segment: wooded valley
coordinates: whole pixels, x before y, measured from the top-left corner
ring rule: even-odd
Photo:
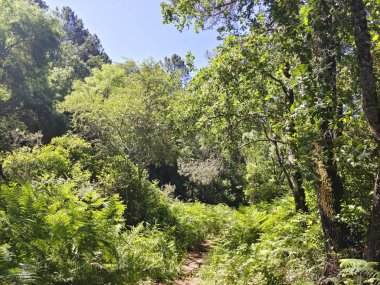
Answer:
[[[161,3],[163,24],[173,25],[180,31],[190,28],[200,33],[211,28],[218,31],[221,44],[212,51],[207,67],[197,68],[190,52],[184,57],[170,53],[164,59],[128,60],[118,63],[112,61],[100,41],[70,7],[52,9],[42,0],[0,0],[0,284],[175,284],[186,279],[191,284],[300,284],[380,284],[380,102],[380,0],[172,0]],[[189,251],[200,251],[206,241],[209,247],[199,270],[186,277],[182,269]]]

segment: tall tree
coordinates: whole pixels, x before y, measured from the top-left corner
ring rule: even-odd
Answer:
[[[90,64],[90,67],[93,67],[90,62],[91,58],[98,57],[104,63],[110,63],[111,61],[109,57],[104,50],[99,39],[95,34],[91,34],[88,29],[85,28],[82,20],[78,18],[78,17],[70,7],[64,6],[58,15],[62,22],[62,27],[64,31],[64,42],[69,42],[77,49],[76,52],[82,61]]]
[[[110,59],[104,50],[99,39],[95,34],[91,34],[85,27],[83,22],[74,12],[70,7],[63,7],[61,11],[56,11],[57,17],[61,20],[62,37],[59,50],[55,55],[49,75],[49,81],[52,91],[58,101],[62,101],[72,90],[74,80],[81,80],[90,75],[92,68],[100,68],[103,64],[110,63]]]
[[[344,185],[336,161],[336,141],[342,132],[339,122],[343,114],[343,102],[338,93],[337,82],[338,72],[337,68],[338,64],[349,52],[341,52],[340,36],[338,28],[343,28],[336,17],[340,12],[336,1],[247,1],[243,0],[223,1],[212,0],[200,1],[178,0],[171,3],[162,3],[162,11],[166,22],[174,23],[180,30],[190,24],[195,24],[197,29],[206,29],[216,25],[222,33],[228,31],[238,34],[245,33],[260,26],[263,16],[266,15],[267,19],[265,23],[267,28],[264,32],[269,34],[276,28],[282,29],[284,33],[292,38],[295,44],[283,45],[283,51],[288,51],[299,60],[299,64],[291,67],[293,73],[292,80],[298,81],[296,88],[301,91],[302,99],[310,111],[309,119],[316,127],[317,140],[315,138],[316,168],[319,179],[318,202],[326,244],[328,251],[336,251],[348,246],[346,227],[338,218],[341,210],[344,192]],[[308,76],[296,76],[305,72]],[[288,104],[294,101],[288,96]],[[288,129],[290,133],[296,128],[292,127]],[[284,94],[289,94],[289,87]],[[269,48],[264,45],[263,50]]]
[[[163,65],[165,69],[169,72],[174,73],[179,72],[182,79],[183,83],[187,83],[190,79],[190,72],[184,60],[179,55],[175,54],[174,54],[170,57],[165,57],[164,60]]]
[[[319,129],[321,134],[321,140],[316,143],[317,159],[317,172],[320,177],[320,185],[318,193],[318,201],[322,224],[323,229],[329,251],[334,251],[342,249],[348,246],[346,239],[347,233],[345,227],[337,218],[341,212],[344,190],[343,182],[338,170],[335,160],[335,141],[340,131],[336,124],[339,117],[340,106],[338,101],[337,80],[337,65],[339,49],[339,37],[336,28],[334,16],[330,12],[334,7],[334,1],[324,1],[322,0],[312,7],[312,12],[318,17],[313,26],[315,35],[314,37],[315,49],[315,67],[314,72],[318,79],[316,83],[317,92],[316,101],[320,100],[323,105],[320,111]]]
[[[180,30],[190,23],[196,24],[196,28],[205,29],[218,25],[221,32],[231,31],[237,34],[247,32],[252,27],[259,30],[263,18],[257,3],[253,1],[212,1],[214,0],[192,3],[186,0],[181,1],[173,1],[171,5],[163,3],[162,8],[165,21],[175,23]],[[267,31],[264,29],[260,31],[266,34],[268,30],[274,30],[285,26],[287,34],[290,26],[298,26],[297,19],[294,15],[297,15],[298,7],[296,3],[291,1],[283,5],[269,2],[267,8],[270,15],[267,21]],[[289,150],[289,160],[293,163],[295,171],[291,170],[291,175],[288,176],[289,186],[293,191],[297,210],[307,211],[304,190],[302,186],[302,175],[299,167],[295,164],[297,155],[296,146],[293,142]],[[269,80],[274,80],[274,83],[280,85],[283,92],[285,106],[290,114],[294,107],[294,90],[285,85],[282,81],[275,77],[271,72],[263,71]],[[294,137],[296,132],[294,122],[289,120],[287,129],[289,137]],[[287,77],[284,81],[290,81],[289,67],[283,68],[284,72],[280,77]],[[292,35],[296,34],[293,31]]]
[[[53,106],[54,96],[50,91],[48,84],[49,64],[54,53],[58,49],[60,37],[57,20],[47,14],[47,12],[29,3],[29,1],[19,0],[15,1],[3,0],[0,3],[0,84],[8,95],[7,100],[2,103],[2,113],[11,118],[16,118],[25,124],[32,131],[37,131],[42,130],[47,140],[62,131],[60,118],[56,113]]]
[[[35,3],[36,4],[42,9],[48,9],[49,7],[44,0],[30,0],[31,3]]]
[[[76,130],[91,138],[97,138],[101,140],[108,146],[109,150],[123,156],[127,160],[131,160],[138,166],[139,178],[142,179],[144,170],[150,165],[158,165],[162,163],[170,164],[173,160],[175,149],[175,144],[171,135],[171,124],[168,118],[169,102],[182,90],[179,77],[172,77],[164,71],[159,63],[151,62],[146,62],[139,66],[134,62],[130,61],[120,65],[105,65],[99,70],[94,70],[92,75],[83,82],[76,83],[73,93],[66,97],[62,105],[63,110],[73,114],[73,120]]]
[[[371,45],[372,41],[368,27],[367,14],[363,0],[350,0],[354,35],[359,68],[359,78],[362,89],[362,102],[363,110],[371,131],[378,145],[380,142],[380,107],[378,98],[377,83],[374,69],[374,65],[371,50]],[[380,262],[380,165],[379,163],[378,171],[373,192],[372,206],[370,216],[370,222],[368,228],[367,258],[371,261],[375,261]]]
[[[299,150],[295,142],[296,132],[293,117],[297,102],[295,100],[296,92],[290,85],[289,63],[285,64],[283,58],[286,53],[283,49],[283,44],[288,42],[280,30],[272,30],[271,34],[262,33],[263,27],[244,37],[228,37],[224,45],[219,48],[214,59],[210,61],[210,66],[201,70],[190,85],[194,87],[193,102],[186,105],[192,105],[199,109],[199,120],[198,124],[207,129],[212,128],[212,135],[220,133],[213,138],[232,152],[241,151],[253,143],[265,141],[274,146],[278,163],[284,174],[294,197],[296,211],[308,211],[298,160]],[[286,148],[290,154],[284,159],[281,153]],[[208,130],[205,135],[211,136]],[[262,46],[267,46],[264,52]],[[253,131],[257,133],[252,136]]]

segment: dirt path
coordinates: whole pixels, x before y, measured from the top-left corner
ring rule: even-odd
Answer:
[[[183,266],[181,268],[181,274],[182,278],[174,282],[175,285],[196,285],[200,283],[200,280],[196,276],[199,270],[204,263],[204,260],[211,246],[211,241],[207,240],[202,242],[200,251],[192,251],[188,252],[187,259]]]

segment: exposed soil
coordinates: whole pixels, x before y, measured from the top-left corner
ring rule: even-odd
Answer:
[[[196,285],[200,283],[200,279],[196,277],[196,275],[201,267],[204,263],[205,258],[211,246],[211,241],[207,240],[202,242],[200,250],[196,251],[192,251],[188,252],[187,258],[186,262],[182,265],[181,270],[181,279],[174,282],[175,285]]]

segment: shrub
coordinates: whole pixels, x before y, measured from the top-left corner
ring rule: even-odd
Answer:
[[[176,219],[170,209],[168,202],[156,185],[147,181],[145,173],[141,176],[131,162],[118,156],[95,156],[90,145],[74,135],[53,139],[51,144],[43,147],[24,148],[6,157],[4,163],[4,170],[10,182],[0,187],[0,267],[0,281],[9,284],[121,284],[129,283],[134,284],[142,280],[154,280],[173,279],[178,273],[178,266],[185,250],[176,246],[175,239],[170,230],[176,226]],[[132,227],[126,228],[126,223]]]
[[[79,175],[78,172],[84,172],[88,167],[92,152],[91,146],[86,142],[78,137],[73,135],[69,135],[58,138],[54,138],[50,144],[42,147],[36,146],[32,148],[24,147],[5,158],[3,164],[3,170],[8,179],[14,182],[24,182],[39,181],[42,177],[59,178],[74,178]]]
[[[174,220],[170,213],[168,204],[164,195],[157,186],[147,180],[147,174],[144,172],[142,176],[139,175],[137,167],[130,161],[120,156],[115,156],[104,162],[102,171],[98,177],[100,186],[105,195],[110,195],[119,194],[126,207],[125,217],[127,225],[136,225],[142,222],[146,222],[152,225],[156,224],[167,225],[173,225]]]
[[[48,146],[41,148],[35,147],[32,149],[25,147],[6,158],[3,163],[3,169],[4,173],[11,181],[18,182],[23,182],[36,180],[45,175],[56,177],[63,177],[69,174],[70,168],[69,154],[66,150],[60,147],[54,148],[50,146]]]

